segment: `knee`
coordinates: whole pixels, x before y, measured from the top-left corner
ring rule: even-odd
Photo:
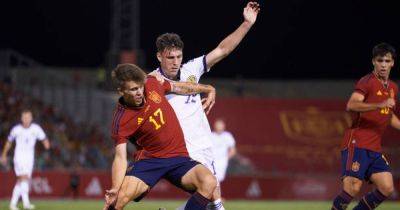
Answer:
[[[207,194],[211,195],[213,194],[215,189],[216,189],[217,184],[217,180],[216,179],[213,175],[209,174],[211,175],[206,175],[202,177],[201,182],[201,186],[200,186],[204,192],[205,191]]]
[[[378,187],[378,189],[381,193],[387,197],[391,196],[394,191],[394,187],[393,184],[389,184],[382,186]]]
[[[344,188],[346,192],[350,194],[350,195],[354,197],[355,196],[360,192],[362,185],[362,181],[357,179],[353,179],[348,182],[348,183]]]

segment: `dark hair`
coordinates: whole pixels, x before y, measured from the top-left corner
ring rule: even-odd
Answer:
[[[178,49],[183,50],[184,46],[184,44],[179,35],[174,33],[164,33],[157,38],[156,42],[157,52],[162,52],[166,49],[171,49],[175,48]]]
[[[117,88],[119,88],[123,86],[125,82],[132,81],[140,84],[144,84],[146,76],[146,73],[139,67],[133,64],[120,64],[113,70],[112,70],[111,74],[113,85]]]
[[[375,58],[379,56],[383,57],[384,56],[389,53],[391,54],[393,59],[397,58],[396,57],[396,51],[394,47],[386,43],[382,43],[375,45],[372,51],[372,57]]]

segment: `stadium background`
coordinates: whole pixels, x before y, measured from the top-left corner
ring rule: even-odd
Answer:
[[[203,77],[203,82],[215,85],[218,91],[217,104],[209,117],[211,124],[216,117],[223,117],[228,123],[228,128],[236,138],[239,155],[232,160],[228,172],[229,176],[223,186],[225,196],[228,200],[331,200],[339,189],[339,146],[344,129],[350,124],[349,115],[344,112],[345,103],[351,92],[355,80],[371,71],[371,48],[384,40],[399,49],[400,32],[396,24],[400,18],[396,1],[318,1],[290,0],[284,1],[260,1],[262,9],[255,25],[236,50]],[[149,71],[157,67],[154,41],[159,34],[166,32],[175,32],[181,35],[185,43],[184,60],[207,53],[242,22],[242,9],[247,1],[212,1],[208,0],[196,2],[175,0],[165,1],[160,0],[142,1],[138,0],[86,1],[82,2],[34,0],[21,4],[15,1],[6,2],[0,9],[0,21],[3,28],[0,34],[0,74],[1,78],[0,133],[2,147],[11,126],[18,121],[21,108],[27,105],[33,108],[37,122],[42,124],[53,145],[51,152],[44,152],[38,145],[36,157],[36,172],[33,178],[31,195],[35,198],[70,198],[69,185],[71,174],[78,174],[80,178],[79,198],[101,198],[104,191],[109,185],[109,168],[112,156],[112,143],[108,135],[108,129],[115,98],[108,82],[109,71],[117,62],[136,62]],[[398,202],[400,187],[400,133],[390,128],[384,137],[384,148],[389,158],[395,176],[396,192],[391,199]],[[0,198],[9,199],[14,182],[13,172],[8,168],[0,168]],[[160,199],[182,199],[186,196],[165,183],[161,183],[148,197]],[[391,77],[397,80],[399,75],[397,64],[392,72]]]

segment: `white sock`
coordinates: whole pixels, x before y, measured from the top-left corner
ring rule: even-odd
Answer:
[[[18,202],[20,195],[20,182],[16,182],[15,186],[14,187],[11,200],[10,205],[12,206],[16,206]]]
[[[221,199],[218,199],[214,201],[209,203],[207,207],[208,210],[225,210],[225,208],[223,206]]]
[[[31,204],[30,205],[29,194],[29,181],[27,180],[23,180],[21,183],[21,195],[23,203],[23,206],[26,207],[30,206]]]

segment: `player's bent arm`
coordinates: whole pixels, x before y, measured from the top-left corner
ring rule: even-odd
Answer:
[[[393,113],[391,118],[391,122],[390,122],[392,127],[396,128],[396,129],[400,130],[400,121],[398,117]]]
[[[382,103],[365,103],[364,101],[365,97],[361,93],[355,92],[353,92],[353,93],[348,101],[346,109],[348,111],[363,112],[372,111],[384,107]]]
[[[215,88],[210,85],[205,85],[196,83],[184,82],[171,82],[171,92],[174,93],[182,95],[189,95],[201,93],[205,93],[209,94],[210,93],[215,92]]]
[[[228,150],[228,159],[230,159],[234,156],[235,156],[237,152],[236,147],[230,147]]]
[[[50,149],[50,142],[47,138],[43,140],[42,143],[45,149],[48,150]]]
[[[127,168],[127,144],[125,143],[121,143],[123,144],[119,144],[115,147],[115,151],[114,160],[112,166],[112,188],[110,189],[114,189],[119,190],[122,184]]]
[[[227,56],[235,49],[245,36],[255,22],[260,9],[258,3],[254,2],[249,2],[245,8],[243,13],[244,19],[242,23],[234,32],[229,35],[223,40],[222,40],[216,48],[206,55],[206,61],[207,69],[210,68],[221,60]]]

